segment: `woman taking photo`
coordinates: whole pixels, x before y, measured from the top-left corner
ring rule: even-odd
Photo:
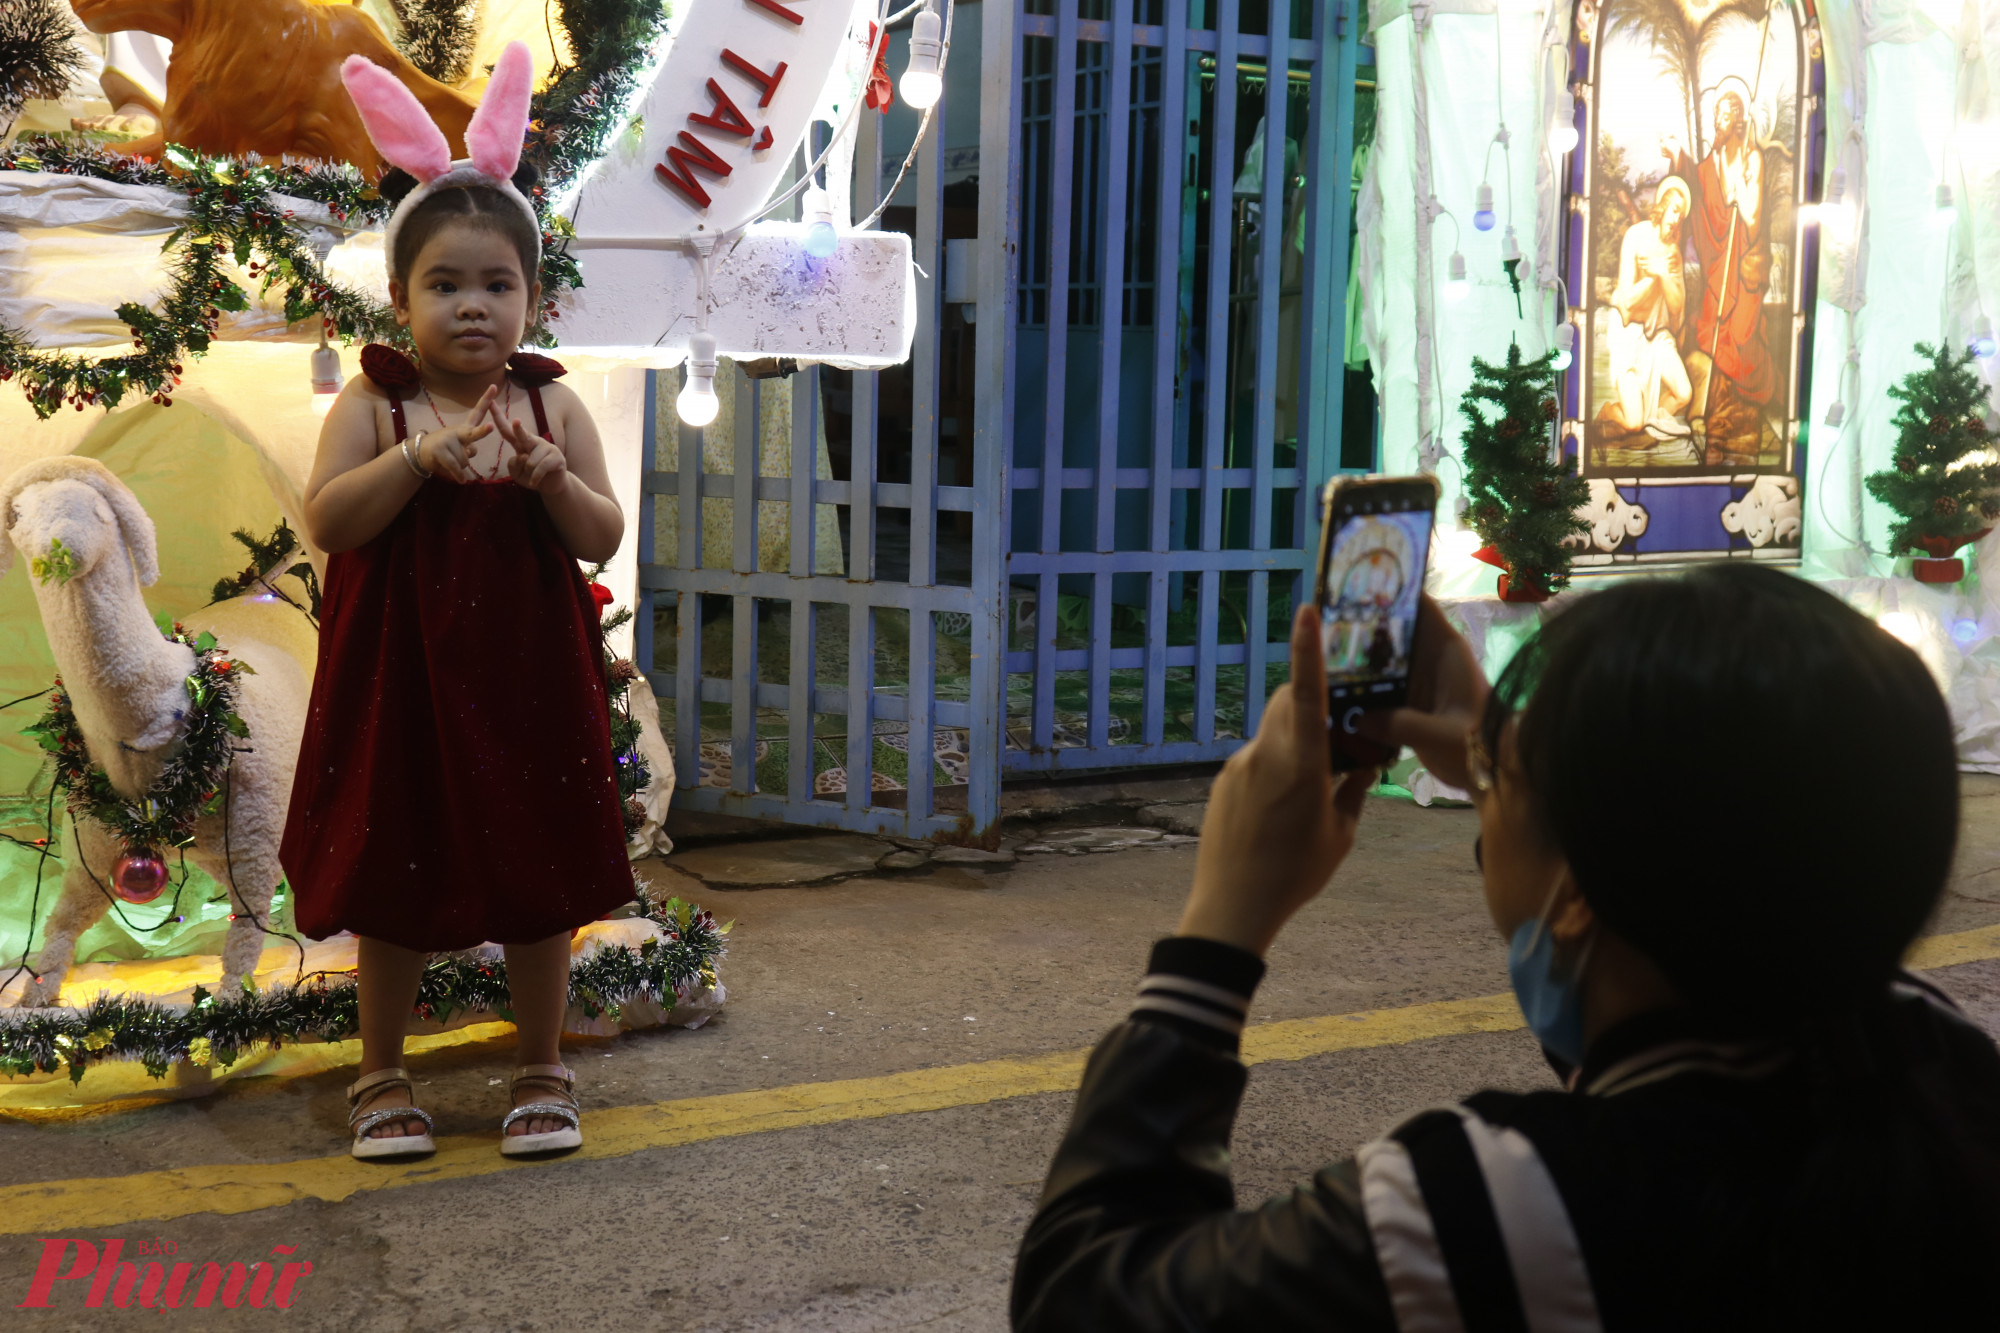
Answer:
[[[1011,1313],[1019,1330],[1536,1330],[2000,1327],[2000,1056],[1989,1039],[1899,963],[1937,905],[1952,863],[1959,796],[1951,723],[1935,684],[1915,653],[1821,589],[1750,564],[1722,564],[1591,594],[1555,616],[1489,692],[1465,644],[1427,601],[1410,708],[1382,719],[1383,738],[1411,746],[1438,777],[1474,793],[1484,892],[1523,1012],[1561,1080],[1561,1091],[1473,1093],[1462,1105],[1423,1113],[1255,1211],[1236,1211],[1227,1167],[1230,1126],[1247,1077],[1235,1053],[1266,950],[1289,918],[1324,888],[1353,844],[1371,774],[1331,775],[1316,617],[1308,607],[1294,623],[1292,683],[1274,695],[1258,737],[1227,764],[1211,793],[1191,896],[1176,935],[1156,946],[1135,1012],[1098,1046],[1018,1260]]]

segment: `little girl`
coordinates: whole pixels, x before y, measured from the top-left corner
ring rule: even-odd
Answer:
[[[383,192],[407,187],[384,238],[395,314],[419,349],[418,363],[375,345],[327,417],[305,499],[305,528],[328,558],[318,668],[282,850],[302,930],[316,938],[351,930],[358,938],[362,1075],[348,1092],[356,1158],[431,1152],[430,1117],[414,1106],[400,1051],[427,954],[497,941],[505,948],[520,1055],[501,1147],[508,1156],[581,1145],[573,1076],[559,1061],[572,931],[633,897],[611,757],[596,608],[576,562],[611,558],[624,530],[593,422],[553,360],[515,351],[539,306],[540,225],[513,180],[527,112],[530,60],[518,43],[505,52],[467,135],[470,163],[452,163],[442,135],[399,82],[356,56],[342,72],[378,148],[413,181],[392,171]]]

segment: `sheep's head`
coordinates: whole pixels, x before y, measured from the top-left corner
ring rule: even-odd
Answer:
[[[64,583],[88,575],[122,545],[129,551],[140,584],[152,584],[158,577],[155,533],[151,520],[126,486],[96,460],[72,456],[40,460],[17,471],[0,490],[0,523],[4,523],[6,542],[0,542],[0,576],[10,569],[16,549],[30,561],[31,574],[43,585]]]

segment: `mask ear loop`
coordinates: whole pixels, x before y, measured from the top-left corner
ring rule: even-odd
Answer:
[[[1530,953],[1539,945],[1543,933],[1548,930],[1548,919],[1561,892],[1562,882],[1560,876],[1553,886],[1536,920],[1536,929],[1529,939],[1527,947]],[[1598,935],[1594,924],[1568,977],[1570,983],[1580,983],[1594,950]]]

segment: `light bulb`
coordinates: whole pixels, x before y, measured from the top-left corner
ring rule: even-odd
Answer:
[[[1572,324],[1565,322],[1557,328],[1555,342],[1555,356],[1552,366],[1558,372],[1566,371],[1572,365],[1575,336],[1575,329]]]
[[[1548,145],[1552,154],[1559,158],[1567,154],[1576,148],[1579,142],[1580,136],[1572,120],[1558,120],[1551,126],[1548,136]]]
[[[940,19],[928,2],[913,20],[909,44],[909,60],[899,84],[899,90],[904,101],[917,111],[927,110],[936,104],[942,92],[940,65],[942,50]]]
[[[823,259],[831,256],[838,249],[839,237],[834,223],[830,200],[825,190],[815,186],[807,189],[804,195],[803,213],[806,220],[804,247],[808,255]]]
[[[310,373],[313,409],[322,419],[329,414],[343,387],[344,381],[337,351],[323,343],[311,353]]]
[[[1454,251],[1449,257],[1446,290],[1447,299],[1455,302],[1464,299],[1469,290],[1466,259],[1461,252]]]
[[[1476,230],[1491,231],[1495,225],[1496,219],[1493,207],[1493,191],[1490,183],[1482,182],[1475,189],[1475,211],[1473,219]]]
[[[1935,218],[1937,226],[1947,229],[1955,224],[1957,214],[1953,189],[1948,183],[1939,182],[1935,192]]]
[[[1976,321],[1968,346],[1975,357],[1983,360],[1995,356],[1996,342],[1991,324],[1987,316],[1981,315]]]
[[[704,427],[715,420],[719,410],[719,401],[714,390],[714,378],[718,364],[715,338],[705,330],[692,335],[689,342],[686,383],[676,399],[676,410],[681,420],[689,426]]]

